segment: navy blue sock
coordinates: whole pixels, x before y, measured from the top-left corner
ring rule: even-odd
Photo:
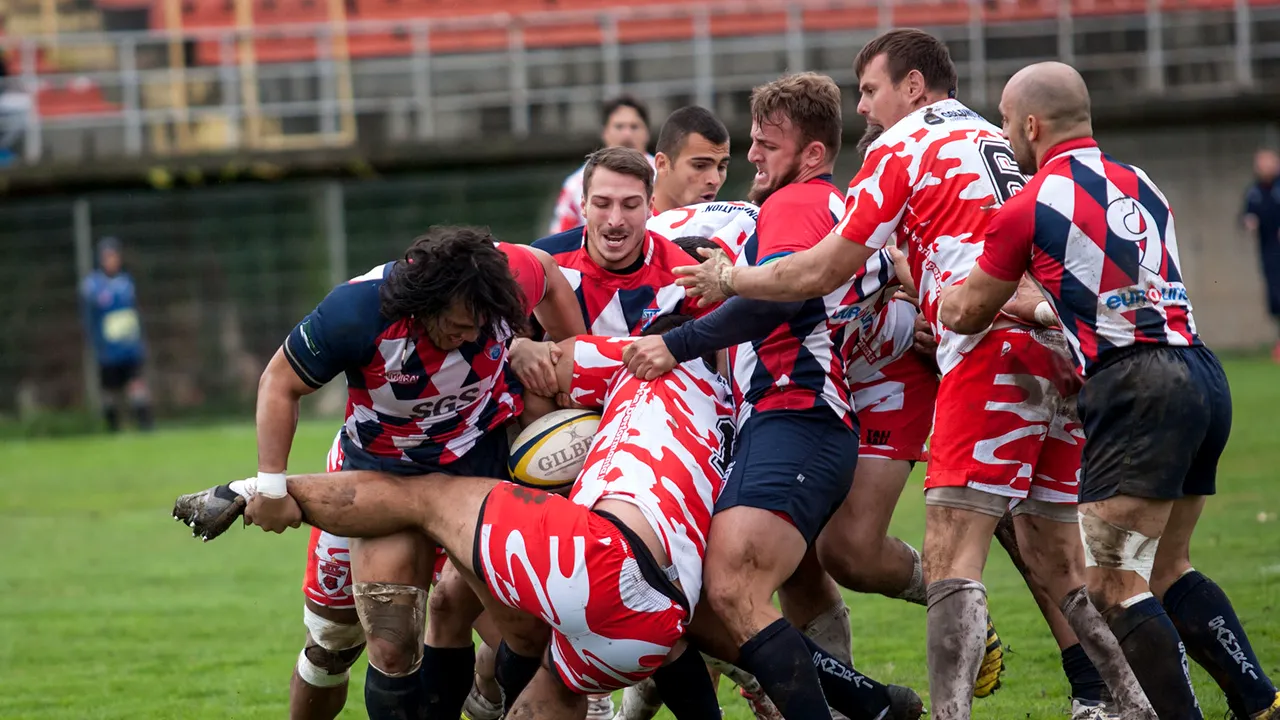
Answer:
[[[1236,697],[1250,715],[1270,707],[1276,697],[1276,688],[1262,669],[1242,626],[1228,598],[1219,586],[1201,573],[1192,570],[1177,580],[1164,594],[1163,604],[1189,649],[1194,649],[1193,656],[1210,672],[1226,694]]]
[[[890,699],[886,686],[862,674],[825,650],[809,637],[803,636],[819,678],[825,696],[830,706],[852,720],[877,720],[890,705]]]
[[[831,715],[802,633],[781,618],[762,630],[741,646],[737,666],[755,676],[768,696],[784,717],[800,720],[831,720]]]
[[[424,702],[421,714],[404,716],[406,720],[458,720],[473,682],[475,662],[475,652],[472,646],[461,648],[438,648],[424,645],[424,652],[420,675],[424,691],[423,696]]]
[[[699,652],[689,647],[674,661],[658,669],[653,676],[658,695],[677,720],[720,720],[721,713],[715,689],[711,682],[707,667]]]
[[[366,708],[370,720],[424,720],[425,716],[426,695],[421,673],[414,673],[401,677],[388,677],[370,664],[367,668],[364,692]]]
[[[502,692],[504,712],[509,713],[519,695],[534,677],[540,666],[540,658],[521,655],[511,650],[504,640],[497,649],[495,659],[495,679]]]
[[[1078,643],[1061,652],[1062,666],[1071,687],[1071,698],[1096,702],[1110,701],[1110,695],[1100,674],[1080,644]]]
[[[1152,595],[1126,608],[1117,605],[1103,613],[1134,673],[1160,720],[1204,720],[1190,683],[1184,645],[1162,605]]]

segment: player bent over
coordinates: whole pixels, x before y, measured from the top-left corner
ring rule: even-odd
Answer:
[[[511,718],[583,717],[587,693],[609,692],[654,674],[664,700],[680,718],[714,719],[720,714],[706,669],[697,652],[686,652],[683,637],[702,584],[702,561],[732,429],[732,409],[728,387],[701,358],[654,382],[641,381],[622,368],[621,353],[631,340],[585,337],[563,345],[566,358],[556,365],[560,383],[578,405],[603,408],[600,426],[569,500],[537,490],[481,478],[453,478],[438,474],[411,479],[364,471],[290,478],[289,489],[307,521],[334,533],[350,536],[378,536],[414,529],[438,540],[482,597],[540,618],[553,628],[546,664],[530,668],[522,683],[505,687]],[[231,489],[252,495],[254,479],[179,499],[174,514],[192,523],[197,533],[211,537],[227,527],[243,505]]]
[[[1227,380],[1215,355],[1199,340],[1182,274],[1172,213],[1164,196],[1144,172],[1103,154],[1092,137],[1090,102],[1085,82],[1074,69],[1057,62],[1028,66],[1008,81],[999,107],[1019,168],[1036,173],[1026,188],[997,212],[987,229],[984,252],[965,284],[944,291],[938,303],[941,322],[959,332],[981,330],[1027,271],[1043,289],[1067,333],[1075,363],[1085,378],[1079,405],[1085,432],[1079,512],[1087,568],[1088,594],[1100,608],[1161,720],[1202,719],[1186,668],[1184,648],[1209,671],[1226,694],[1234,717],[1272,720],[1280,716],[1280,694],[1264,672],[1224,591],[1190,565],[1189,543],[1207,496],[1215,492],[1216,469],[1230,432],[1231,402]]]
[[[260,475],[265,481],[250,509],[259,525],[277,531],[298,521],[297,511],[280,488],[296,423],[299,399],[343,373],[348,387],[348,413],[329,469],[376,469],[399,474],[445,473],[505,477],[506,425],[521,409],[520,387],[507,363],[507,340],[524,325],[531,310],[551,296],[544,267],[534,253],[524,247],[499,245],[484,230],[436,227],[415,241],[403,258],[336,288],[294,330],[263,373],[257,419]],[[365,693],[366,706],[374,719],[425,708],[430,695],[446,707],[462,706],[472,647],[423,649],[420,605],[431,582],[437,544],[418,532],[358,540],[348,548],[346,539],[316,532],[310,550],[305,612],[308,638],[291,682],[291,715],[296,718],[333,718],[345,703],[347,674],[368,638],[370,661]],[[397,610],[391,615],[379,611],[386,599]],[[431,689],[439,682],[447,687],[439,693]]]

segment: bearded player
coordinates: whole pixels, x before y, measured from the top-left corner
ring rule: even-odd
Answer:
[[[982,348],[983,334],[967,340],[941,328],[936,319],[938,287],[963,280],[981,250],[980,237],[988,217],[985,209],[1010,197],[1024,181],[1000,132],[952,98],[956,72],[943,43],[917,30],[894,30],[870,42],[859,55],[860,112],[887,130],[869,151],[862,170],[851,185],[844,217],[833,232],[809,251],[796,253],[765,268],[733,267],[723,258],[689,270],[691,291],[713,302],[733,294],[782,301],[821,296],[844,282],[895,234],[909,243],[912,278],[922,281],[922,309],[941,341],[937,354],[942,375],[926,485],[926,533],[923,563],[927,586],[930,681],[933,713],[940,718],[967,717],[987,638],[986,591],[980,580],[992,533],[1012,498],[1017,500],[1018,522],[1044,551],[1033,560],[1048,567],[1083,568],[1073,518],[1080,440],[1059,422],[1058,410],[1066,411],[1074,377],[1058,351],[1031,331],[998,325]],[[1066,597],[1080,573],[1047,573],[1057,597]],[[1089,617],[1068,618],[1087,638],[1101,621],[1095,610]],[[1104,665],[1112,666],[1118,647],[1085,648]],[[1001,447],[1000,459],[990,456],[995,446]],[[1011,376],[1018,384],[1004,387]]]

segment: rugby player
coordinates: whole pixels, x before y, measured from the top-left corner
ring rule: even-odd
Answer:
[[[707,563],[707,600],[729,635],[730,645],[714,652],[754,675],[785,717],[830,717],[827,704],[852,717],[874,717],[889,709],[889,717],[916,717],[920,711],[919,700],[906,688],[889,688],[864,678],[852,684],[840,683],[840,675],[855,672],[789,624],[770,603],[775,591],[815,573],[820,588],[824,577],[809,548],[848,492],[856,463],[857,439],[840,350],[845,324],[858,313],[851,308],[861,296],[862,283],[851,280],[822,299],[790,303],[763,303],[738,300],[664,337],[638,343],[628,351],[629,366],[644,378],[661,373],[698,347],[731,347],[739,436],[725,491],[717,505]],[[841,141],[840,92],[825,76],[802,72],[754,89],[752,97],[752,148],[748,157],[758,168],[750,199],[761,204],[757,230],[738,257],[738,265],[764,265],[811,246],[830,232],[844,203],[830,176]]]
[[[986,227],[983,253],[965,284],[941,292],[937,312],[943,325],[963,334],[983,330],[1026,272],[1042,287],[1067,334],[1076,366],[1086,378],[1079,403],[1085,432],[1079,514],[1086,558],[1088,595],[1102,611],[1161,720],[1202,717],[1186,669],[1184,647],[1218,681],[1236,718],[1280,718],[1280,695],[1262,668],[1224,591],[1190,564],[1189,544],[1207,497],[1215,493],[1217,464],[1230,432],[1231,402],[1227,380],[1217,359],[1198,337],[1180,263],[1172,212],[1164,195],[1143,171],[1105,155],[1093,140],[1089,95],[1082,77],[1068,65],[1041,62],[1016,73],[1006,85],[999,108],[1019,168],[1034,176],[1024,191],[1005,203]]]
[[[626,147],[643,153],[649,141],[648,110],[644,104],[630,95],[622,95],[606,102],[601,109],[601,140],[604,147]],[[557,199],[548,231],[552,235],[582,226],[585,221],[583,210],[584,165],[566,178]],[[654,157],[644,154],[652,167],[655,162]]]
[[[443,545],[476,592],[490,599],[490,610],[503,606],[537,616],[553,628],[546,663],[525,679],[528,685],[509,696],[509,718],[582,718],[586,693],[614,690],[654,674],[660,692],[678,718],[717,719],[720,711],[704,664],[682,639],[700,592],[704,552],[733,428],[730,389],[707,359],[695,359],[656,381],[640,381],[622,367],[622,352],[631,339],[582,336],[561,344],[563,361],[556,365],[559,385],[577,405],[602,409],[601,424],[569,499],[489,478],[462,478],[436,474],[404,479],[377,472],[350,472],[288,478],[288,487],[307,522],[345,536],[380,537],[410,530],[421,531]],[[178,499],[174,514],[208,540],[230,526],[242,504],[240,496],[253,497],[257,478]],[[670,315],[654,324],[655,332],[678,319]]]
[[[336,289],[296,327],[265,369],[260,385],[257,416],[259,467],[264,487],[248,508],[257,525],[278,532],[298,522],[297,507],[279,489],[296,425],[299,400],[341,374],[346,376],[349,400],[346,421],[328,461],[328,469],[373,468],[406,475],[436,471],[505,477],[506,424],[521,411],[520,387],[507,366],[506,341],[534,311],[553,333],[569,335],[582,329],[577,314],[558,311],[569,288],[543,265],[551,260],[525,247],[494,243],[488,232],[443,226],[417,239],[401,261],[384,264]],[[291,680],[291,718],[334,718],[345,704],[348,672],[368,640],[371,649],[365,700],[372,718],[389,717],[399,708],[419,707],[426,700],[422,684],[459,677],[457,667],[471,664],[471,647],[421,650],[421,615],[381,618],[372,626],[368,614],[375,593],[406,607],[422,602],[429,586],[435,545],[415,533],[349,543],[343,538],[314,531],[311,542],[304,590],[307,639]],[[449,706],[458,690],[449,688],[443,696]],[[464,696],[469,672],[460,679]],[[414,643],[394,641],[413,636]],[[418,674],[420,658],[427,671]]]
[[[1000,131],[953,98],[957,74],[944,44],[918,29],[890,30],[861,49],[856,65],[862,95],[858,111],[887,130],[870,148],[864,167],[850,185],[845,213],[835,230],[811,248],[762,267],[735,266],[720,256],[698,267],[681,270],[681,284],[710,304],[731,295],[778,301],[796,301],[829,293],[840,287],[896,234],[910,243],[910,274],[921,290],[921,308],[940,340],[937,355],[941,373],[926,486],[926,535],[923,561],[928,609],[928,646],[932,711],[939,718],[968,717],[987,638],[986,591],[980,580],[993,531],[1013,499],[1017,523],[1043,552],[1024,559],[1046,565],[1042,576],[1054,582],[1053,596],[1068,596],[1081,573],[1060,571],[1083,566],[1074,512],[1080,431],[1067,425],[1075,377],[1050,334],[1021,327],[1003,318],[986,334],[965,339],[937,323],[938,288],[963,280],[979,253],[989,208],[1009,198],[1025,182]],[[1115,647],[1084,647],[1103,667],[1124,666]],[[1101,618],[1068,618],[1087,639]],[[1114,694],[1119,680],[1106,678]]]

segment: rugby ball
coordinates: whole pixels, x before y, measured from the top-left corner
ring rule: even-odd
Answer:
[[[552,412],[535,421],[521,431],[512,443],[509,460],[509,474],[516,483],[551,491],[571,486],[581,471],[601,417],[597,412],[578,409],[560,409]]]

